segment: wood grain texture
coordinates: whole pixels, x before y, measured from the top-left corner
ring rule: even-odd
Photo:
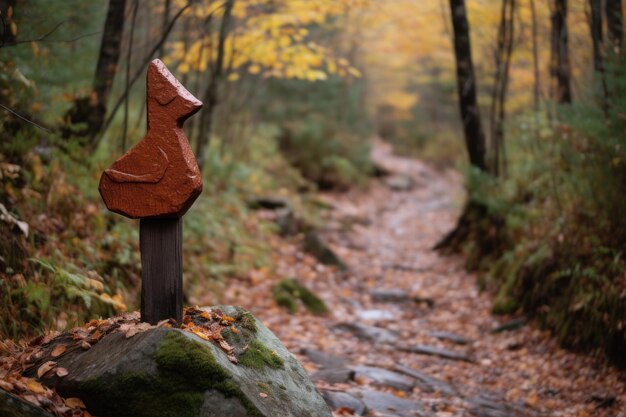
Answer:
[[[202,107],[202,103],[184,88],[173,76],[161,61],[157,59],[150,64],[147,76],[148,131],[145,137],[115,162],[101,176],[99,188],[100,193],[108,209],[131,218],[169,218],[183,216],[202,191],[202,178],[195,158],[182,128],[185,120],[194,114]]]
[[[140,219],[140,243],[142,270],[141,312],[141,321],[155,324],[162,320],[173,318],[179,323],[182,319],[182,305],[183,301],[182,284],[182,218],[172,219]]]

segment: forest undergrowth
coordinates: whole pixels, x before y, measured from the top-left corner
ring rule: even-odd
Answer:
[[[605,114],[597,102],[599,96],[590,91],[586,101],[558,108],[553,119],[538,120],[531,115],[512,120],[509,124],[511,143],[508,174],[500,178],[472,170],[466,179],[472,213],[465,219],[466,240],[456,245],[466,254],[468,269],[480,271],[480,286],[497,293],[492,310],[496,313],[506,314],[522,311],[537,319],[541,326],[551,330],[565,346],[607,355],[621,367],[626,366],[626,267],[626,223],[625,170],[626,86],[622,76],[626,63],[623,59],[611,65],[607,75],[611,97],[610,105]]]
[[[97,182],[102,169],[97,162],[86,164],[74,160],[59,151],[47,159],[35,149],[10,160],[0,160],[0,197],[9,204],[1,214],[5,227],[0,228],[2,252],[0,331],[1,337],[33,337],[44,331],[67,328],[95,318],[138,308],[141,272],[138,243],[138,224],[105,211],[97,191]],[[270,219],[264,221],[253,215],[250,200],[263,195],[287,201],[299,222],[314,226],[324,205],[315,200],[316,183],[303,177],[302,171],[288,163],[289,153],[280,151],[275,128],[262,128],[245,148],[222,147],[218,140],[214,142],[206,168],[203,195],[185,217],[184,282],[188,302],[197,299],[197,294],[220,290],[234,277],[246,276],[250,270],[273,270],[274,262],[265,243],[270,236],[279,233],[276,224]],[[326,182],[336,181],[338,186],[363,175],[350,170],[346,177],[340,172]],[[316,153],[341,161],[341,157],[333,155],[334,149],[322,149]]]

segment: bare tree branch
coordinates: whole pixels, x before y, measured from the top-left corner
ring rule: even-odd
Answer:
[[[26,122],[36,127],[49,133],[52,133],[52,129],[51,129],[40,124],[32,120],[32,118],[20,114],[14,110],[0,103],[0,107],[13,115]]]
[[[160,49],[167,39],[176,22],[188,8],[192,6],[195,0],[190,0],[184,7],[180,9],[172,19],[167,27],[164,31],[159,41],[154,46],[148,54],[128,84],[128,87],[113,107],[98,136],[93,143],[96,147],[110,125],[115,115],[130,93],[130,89],[140,77],[145,69],[152,59],[153,55]]]
[[[66,21],[62,21],[54,26],[52,29],[37,38],[17,40],[12,42],[6,43],[1,43],[0,48],[5,47],[16,46],[22,44],[36,42],[59,43],[69,43],[74,42],[83,38],[96,35],[100,33],[99,31],[82,34],[76,37],[68,39],[48,39],[51,35],[59,29]],[[3,25],[4,23],[4,19],[2,19]]]

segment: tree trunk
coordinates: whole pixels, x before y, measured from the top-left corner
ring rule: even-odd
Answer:
[[[568,42],[567,15],[567,0],[554,0],[551,18],[552,31],[551,40],[551,75],[555,81],[556,86],[553,89],[553,95],[557,102],[561,104],[572,102],[571,80],[571,71],[569,59]]]
[[[224,70],[224,54],[226,37],[228,36],[228,28],[235,0],[227,0],[224,7],[224,12],[220,28],[217,49],[217,56],[215,64],[211,70],[210,75],[209,82],[206,89],[203,101],[204,105],[199,123],[196,146],[196,156],[201,173],[206,160],[206,148],[210,142],[210,138],[213,122],[213,116],[219,101],[218,92],[218,88],[221,81]]]
[[[450,0],[451,13],[454,32],[454,47],[456,63],[457,83],[460,110],[464,131],[466,146],[468,151],[470,163],[481,170],[486,171],[485,152],[485,137],[481,122],[479,109],[476,96],[476,86],[469,33],[469,27],[464,0]]]
[[[86,129],[79,131],[74,131],[68,128],[64,129],[65,136],[76,134],[89,137],[89,145],[93,146],[96,142],[97,134],[104,124],[107,102],[117,70],[122,46],[126,0],[110,0],[102,37],[100,49],[92,86],[92,94],[87,97],[75,98],[73,107],[67,112],[67,117],[72,124],[86,123]]]
[[[608,88],[605,75],[603,55],[603,33],[602,10],[602,0],[589,0],[590,10],[590,33],[592,41],[593,51],[594,70],[599,75],[602,86],[602,91],[601,106],[606,116],[608,113]]]
[[[16,38],[16,34],[13,29],[14,27],[12,24],[16,6],[17,0],[0,0],[0,10],[1,16],[0,25],[3,27],[0,27],[0,47],[15,42]]]
[[[512,53],[514,38],[514,22],[515,0],[503,0],[501,10],[500,24],[498,32],[496,53],[495,60],[495,75],[490,116],[491,159],[489,168],[491,173],[496,176],[500,175],[501,167],[505,165],[504,161],[505,157],[504,152],[504,125],[506,114],[506,96],[508,85],[510,64]]]
[[[164,0],[164,5],[163,18],[162,25],[163,29],[162,36],[164,35],[169,20],[171,5],[171,0]],[[163,58],[165,54],[165,44],[163,44],[159,50],[158,55],[159,60],[160,59],[164,59]]]
[[[454,48],[456,61],[457,81],[460,109],[464,129],[465,139],[471,165],[487,173],[485,153],[485,137],[482,126],[476,95],[476,85],[470,45],[469,28],[464,0],[450,0],[451,13],[454,32]],[[466,241],[470,233],[476,217],[484,217],[485,210],[481,204],[470,200],[466,205],[454,229],[435,245],[434,249],[446,252],[454,252],[460,250],[462,243]]]
[[[533,61],[534,83],[534,90],[533,99],[535,115],[537,119],[540,108],[541,86],[539,54],[538,37],[538,27],[536,7],[535,0],[530,0],[530,4],[532,24],[532,45]]]
[[[124,17],[126,5],[126,0],[110,0],[97,64],[93,84],[93,92],[95,93],[96,103],[94,107],[98,114],[91,122],[89,130],[90,133],[96,133],[102,125],[106,111],[106,105],[117,70],[122,41],[124,24]]]
[[[623,29],[623,17],[622,0],[605,0],[605,5],[607,24],[608,34],[610,42],[616,53],[620,52],[623,41],[624,32]]]

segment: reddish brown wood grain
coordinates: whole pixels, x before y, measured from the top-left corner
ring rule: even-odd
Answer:
[[[147,76],[147,116],[148,130],[145,137],[115,162],[101,176],[99,190],[107,208],[112,211],[131,218],[165,218],[182,217],[202,191],[202,178],[188,140],[182,129],[185,120],[194,114],[202,107],[202,103],[184,88],[174,77],[160,60],[156,59],[150,65]]]

